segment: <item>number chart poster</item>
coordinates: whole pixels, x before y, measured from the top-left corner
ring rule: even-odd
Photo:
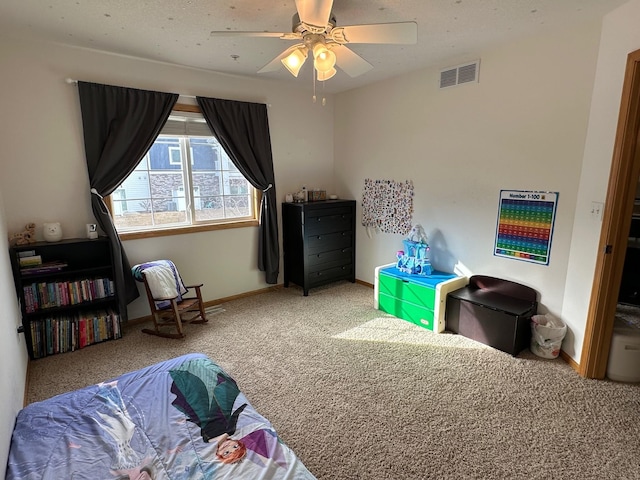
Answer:
[[[496,232],[494,255],[527,261],[548,266],[550,253],[553,228],[558,198],[558,192],[552,192],[501,190],[498,221]]]

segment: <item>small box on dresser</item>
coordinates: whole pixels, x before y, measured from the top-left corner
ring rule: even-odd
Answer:
[[[302,286],[304,296],[308,295],[310,288],[341,280],[348,280],[355,284],[355,200],[326,200],[324,201],[282,204],[283,232],[284,287],[288,287],[290,282]]]

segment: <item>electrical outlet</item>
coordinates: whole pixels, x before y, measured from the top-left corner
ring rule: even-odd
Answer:
[[[592,219],[601,221],[602,220],[602,216],[604,204],[600,202],[592,202],[591,207],[591,211],[590,211]]]

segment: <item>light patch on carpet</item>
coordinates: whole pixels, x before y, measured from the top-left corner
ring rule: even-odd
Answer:
[[[486,349],[490,347],[462,336],[448,333],[437,334],[404,320],[394,317],[377,317],[358,326],[333,336],[332,338],[348,340],[381,342],[400,343],[420,345],[433,345],[459,348],[478,349]]]
[[[218,305],[205,308],[205,316],[208,318],[214,315],[225,311],[226,310]],[[187,312],[181,317],[185,321],[189,321],[195,319],[200,314],[197,312]]]
[[[214,315],[225,311],[226,310],[219,305],[214,305],[216,306],[212,306],[205,308],[205,313],[208,315]]]

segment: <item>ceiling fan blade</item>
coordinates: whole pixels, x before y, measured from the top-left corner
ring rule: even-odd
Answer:
[[[347,43],[397,44],[413,44],[417,43],[417,22],[398,22],[393,23],[362,25],[358,25],[339,27],[336,29],[342,31]]]
[[[295,0],[296,8],[301,22],[310,25],[318,27],[324,27],[328,24],[333,4],[333,0]]]
[[[232,36],[255,37],[267,37],[278,38],[288,40],[296,39],[300,39],[301,35],[297,33],[293,32],[286,33],[272,32],[243,31],[242,31],[211,31],[209,36]]]
[[[294,50],[300,47],[304,47],[304,44],[300,43],[302,44],[297,44],[290,47],[285,50],[271,61],[259,70],[257,73],[266,73],[273,72],[279,70],[284,67],[281,60],[290,54]]]
[[[332,51],[336,54],[336,65],[351,77],[356,77],[365,73],[373,68],[373,66],[346,46],[342,45],[336,45],[332,47]]]

